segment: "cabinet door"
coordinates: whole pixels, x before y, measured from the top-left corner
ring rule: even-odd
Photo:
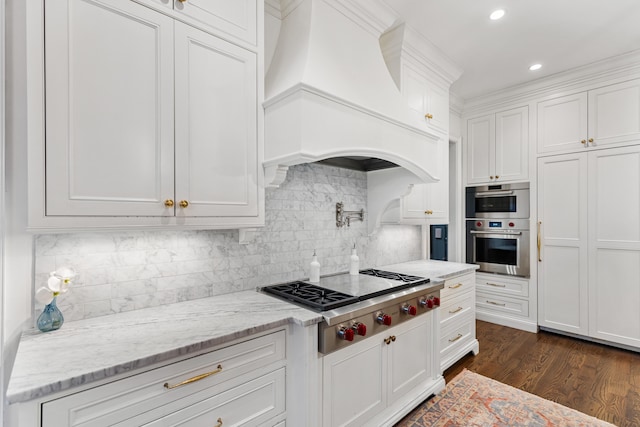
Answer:
[[[584,149],[587,139],[587,93],[579,93],[578,94],[557,98],[538,103],[538,114],[537,135],[538,153],[571,152]]]
[[[528,139],[529,132],[528,125],[528,106],[496,113],[495,123],[496,127],[495,136],[495,180],[499,181],[528,180],[528,152],[529,148]]]
[[[598,338],[623,344],[640,347],[640,317],[638,309],[640,304],[640,146],[622,148],[589,152],[589,270],[589,335]]]
[[[426,120],[427,125],[440,132],[448,133],[449,123],[449,94],[447,89],[432,82],[420,72],[415,69],[410,65],[404,64],[402,90],[404,96],[410,109],[416,116],[417,120]]]
[[[173,198],[173,23],[171,19],[135,3],[112,0],[68,0],[48,3],[45,12],[46,80],[46,215],[51,216],[173,216],[173,210],[164,207],[163,200]]]
[[[428,315],[423,315],[413,321],[402,324],[394,334],[397,339],[387,346],[388,352],[389,392],[387,405],[391,404],[415,387],[431,378],[434,374],[431,370],[432,362],[430,358],[431,354],[430,350],[433,345],[430,341],[430,336],[432,317]]]
[[[467,125],[468,138],[467,151],[467,183],[474,184],[490,182],[490,176],[494,176],[495,164],[495,115],[492,114],[475,118],[468,120]]]
[[[378,335],[323,357],[323,381],[322,386],[323,426],[330,427],[363,425],[376,414],[386,408],[387,373],[386,368],[386,353],[383,349],[383,340],[386,336]]]
[[[258,180],[257,87],[256,54],[196,29],[176,22],[175,32],[176,80],[175,86],[176,96],[176,202],[187,201],[189,206],[185,208],[178,207],[177,216],[236,217],[250,217],[258,215]]]
[[[438,160],[439,169],[437,173],[440,180],[436,183],[414,185],[410,193],[402,198],[401,205],[402,222],[408,224],[448,224],[449,220],[449,158],[448,141],[440,140],[438,143]]]
[[[605,87],[594,90],[588,92],[589,110],[588,130],[589,146],[603,146],[631,142],[639,143],[640,139],[640,79]]]
[[[228,35],[247,42],[255,46],[257,42],[257,0],[252,0],[168,0],[174,2],[174,8],[187,17],[191,18],[199,24],[211,28],[215,31],[221,31]]]
[[[428,114],[427,119],[427,123],[434,128],[448,134],[449,126],[449,95],[448,90],[433,83],[428,82],[426,89],[426,111],[425,115]]]
[[[538,263],[538,297],[539,325],[555,329],[583,335],[588,334],[587,259],[587,153],[572,154],[538,159],[538,220],[540,221],[541,259]]]

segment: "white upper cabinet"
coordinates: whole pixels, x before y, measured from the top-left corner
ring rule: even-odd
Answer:
[[[48,4],[45,12],[43,77],[45,82],[44,141],[30,145],[30,228],[40,230],[79,229],[116,229],[134,226],[162,227],[172,225],[189,228],[235,228],[261,226],[264,222],[264,197],[261,162],[262,85],[258,79],[262,74],[260,54],[183,23],[161,12],[131,1],[103,0],[67,0]]]
[[[538,102],[538,154],[561,153],[607,146],[633,144],[640,140],[640,79],[638,79],[580,93]]]
[[[519,181],[528,179],[528,143],[529,128],[528,106],[516,108],[473,118],[467,120],[467,184],[486,184]]]
[[[449,146],[448,141],[440,140],[438,143],[438,153],[439,163],[438,177],[440,180],[436,183],[414,185],[410,193],[401,198],[401,223],[406,224],[420,225],[433,224],[449,224],[449,165],[448,150]]]
[[[211,32],[222,37],[246,42],[254,46],[258,45],[257,32],[257,0],[132,0],[155,8],[173,11],[175,16],[192,26]]]
[[[418,120],[424,120],[429,127],[438,132],[448,134],[449,124],[449,93],[448,88],[443,87],[429,80],[425,74],[420,72],[410,64],[406,63],[403,66],[402,92],[411,110],[417,116]]]
[[[151,215],[155,216],[172,215],[163,205],[164,198],[173,198],[173,153],[174,149],[173,102],[173,20],[135,3],[110,1],[101,4],[81,0],[59,1],[46,9],[45,31],[46,65],[46,215],[51,216]]]
[[[176,22],[176,69],[175,97],[176,137],[175,166],[176,188],[175,195],[178,206],[185,199],[189,204],[186,209],[179,208],[177,212],[189,216],[258,216],[257,194],[258,171],[256,90],[256,54],[248,51],[191,27]]]

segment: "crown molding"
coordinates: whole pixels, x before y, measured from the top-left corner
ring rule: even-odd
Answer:
[[[313,1],[324,1],[342,13],[357,24],[378,38],[386,31],[393,26],[399,18],[395,11],[379,0],[310,0]]]
[[[640,49],[628,53],[608,58],[580,67],[558,73],[523,84],[510,87],[484,95],[464,100],[464,115],[486,109],[491,109],[520,102],[529,102],[535,99],[573,92],[586,90],[615,79],[628,79],[640,77]]]

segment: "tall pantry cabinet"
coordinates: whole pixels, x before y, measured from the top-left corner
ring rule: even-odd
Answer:
[[[599,125],[595,129],[608,129],[604,143],[583,143],[578,132],[573,139],[573,153],[546,156],[550,146],[546,141],[563,141],[555,124],[552,130],[540,129],[538,136],[539,147],[543,155],[538,160],[538,256],[539,326],[640,348],[640,316],[637,308],[640,304],[640,142],[627,136],[640,128],[640,94],[636,80],[631,82],[591,91],[589,99],[595,99],[595,94],[612,93],[619,99],[627,99],[621,104],[600,104],[596,112],[605,115],[589,117]],[[615,108],[624,110],[625,122],[616,135],[615,128],[620,118],[606,111],[604,107]],[[553,100],[539,103],[539,112],[559,103]],[[542,126],[550,120],[539,119],[538,125]],[[607,122],[606,117],[616,118],[612,125]]]
[[[70,228],[110,229],[136,226],[218,228],[254,227],[263,224],[262,153],[262,48],[261,1],[252,0],[207,2],[162,0],[117,1],[113,0],[64,0],[43,3],[42,60],[44,117],[42,141],[30,140],[30,227],[35,230]]]

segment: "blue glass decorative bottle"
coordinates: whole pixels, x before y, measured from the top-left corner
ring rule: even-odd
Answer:
[[[39,330],[43,332],[47,332],[59,329],[64,323],[64,318],[61,312],[57,306],[56,301],[57,297],[54,297],[52,301],[44,307],[43,311],[40,315],[37,320],[37,326]]]

